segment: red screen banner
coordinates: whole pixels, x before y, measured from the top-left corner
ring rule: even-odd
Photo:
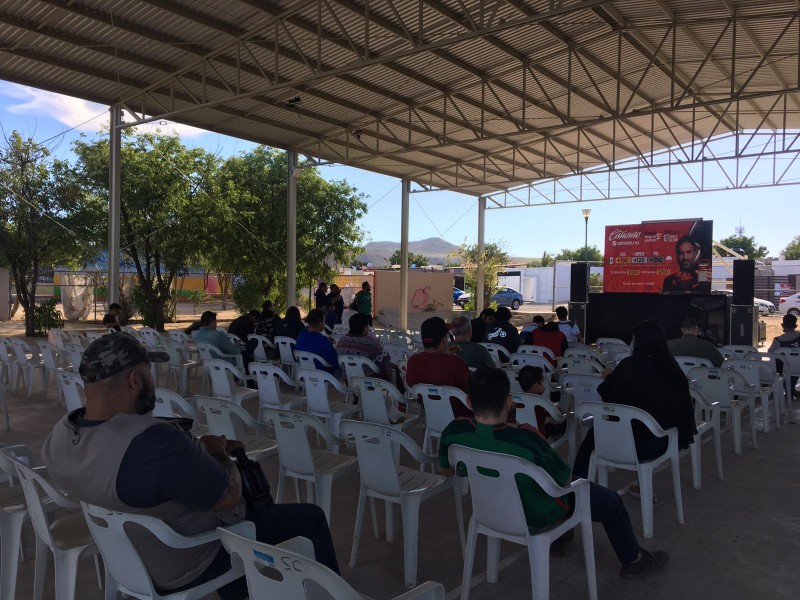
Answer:
[[[606,237],[604,260],[603,292],[704,293],[711,293],[711,254],[713,222],[700,219],[688,220],[648,222],[632,225],[607,226],[605,230]]]

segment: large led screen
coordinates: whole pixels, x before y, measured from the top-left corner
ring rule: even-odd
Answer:
[[[606,226],[606,236],[604,262],[603,292],[710,293],[712,266],[711,258],[713,221],[698,219],[645,222],[633,225]]]

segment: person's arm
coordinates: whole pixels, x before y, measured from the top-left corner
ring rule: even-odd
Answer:
[[[780,346],[780,344],[777,338],[777,337],[773,339],[773,340],[767,351],[769,353],[775,352]]]
[[[242,495],[242,482],[237,468],[229,456],[229,452],[233,450],[237,444],[241,447],[241,443],[233,441],[227,441],[224,436],[205,435],[199,439],[208,453],[224,470],[228,478],[227,486],[222,495],[213,507],[216,510],[227,510],[236,507],[240,502]]]
[[[217,331],[216,340],[214,345],[218,347],[221,352],[228,354],[235,355],[240,353],[241,351],[238,347],[231,342],[224,333]]]
[[[622,397],[624,389],[634,366],[632,358],[627,358],[622,360],[613,371],[607,375],[603,381],[598,386],[597,390],[603,401],[611,403],[619,403]]]

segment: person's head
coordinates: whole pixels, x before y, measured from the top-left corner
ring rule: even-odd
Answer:
[[[200,323],[201,327],[205,327],[211,329],[215,329],[217,325],[217,313],[210,311],[205,311],[201,314]]]
[[[323,292],[327,292],[328,288],[328,286],[326,282],[323,281],[319,283],[318,288],[319,290]]]
[[[510,321],[512,315],[510,310],[506,307],[499,307],[496,311],[495,317],[495,321],[506,322]]]
[[[466,341],[470,339],[472,334],[471,321],[467,318],[463,316],[454,316],[451,321],[451,327],[450,331],[456,341]]]
[[[308,331],[321,332],[324,328],[324,311],[317,309],[312,309],[307,315],[305,320],[308,326]]]
[[[371,287],[369,283],[370,282],[364,281],[366,282],[363,282],[361,287],[362,289],[362,291],[367,291],[367,292],[371,291]]]
[[[542,394],[544,391],[544,373],[541,367],[526,365],[519,370],[518,379],[520,386],[525,393]]]
[[[495,310],[491,308],[485,308],[480,312],[480,317],[487,325],[493,323],[495,319]]]
[[[679,265],[680,271],[685,272],[690,272],[695,270],[697,261],[700,256],[700,246],[688,236],[682,236],[676,243],[676,255]]]
[[[448,330],[447,325],[441,317],[431,317],[423,322],[420,328],[420,332],[424,349],[434,349],[446,351],[447,345],[447,336]]]
[[[330,293],[335,296],[339,295],[340,294],[340,290],[339,286],[335,284],[331,284],[330,287]]]
[[[122,312],[122,308],[120,304],[116,303],[111,303],[108,308],[107,314],[110,314],[114,316],[114,317],[118,317],[121,313]]]
[[[117,323],[116,318],[113,314],[109,313],[103,316],[102,323],[105,326],[116,326]]]
[[[482,366],[469,376],[467,388],[468,400],[476,416],[494,419],[504,419],[511,405],[510,381],[502,369],[488,366]]]
[[[252,310],[247,313],[248,320],[249,319],[253,324],[257,323],[260,317],[260,312],[257,310]]]
[[[270,312],[270,313],[274,311],[272,301],[268,300],[266,300],[262,305],[262,312]]]
[[[688,317],[683,319],[681,323],[681,330],[684,335],[688,335],[697,336],[699,333],[699,329],[697,321],[694,318]]]
[[[567,307],[563,306],[558,306],[555,310],[556,315],[559,321],[567,321],[569,313]]]
[[[170,359],[168,353],[149,351],[133,337],[124,333],[110,333],[91,342],[83,354],[79,368],[79,372],[84,382],[87,398],[87,409],[90,402],[94,409],[99,403],[104,414],[131,413],[143,415],[149,413],[155,405],[155,387],[150,370],[150,362],[166,362]]]
[[[369,319],[366,314],[356,313],[350,317],[348,324],[349,326],[349,335],[358,336],[366,335],[369,330]]]
[[[300,321],[301,319],[299,308],[296,306],[289,306],[286,311],[285,315],[285,319],[291,321]]]
[[[652,320],[645,320],[636,324],[633,330],[632,351],[632,355],[648,355],[653,356],[663,354],[670,354],[667,346],[666,337],[663,329],[660,324]]]
[[[797,326],[797,316],[790,314],[788,314],[783,317],[782,323],[782,327],[784,331],[794,331]]]
[[[540,327],[544,325],[545,324],[545,320],[543,316],[541,315],[535,315],[532,320],[532,323]]]

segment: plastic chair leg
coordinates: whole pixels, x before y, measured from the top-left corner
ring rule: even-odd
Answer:
[[[732,411],[732,416],[734,433],[734,448],[735,454],[742,454],[742,448],[741,411],[737,410]]]
[[[22,512],[16,513],[0,513],[0,549],[0,598],[14,598],[16,585],[20,548],[21,532],[26,513]]]
[[[748,403],[748,408],[751,434],[751,438],[753,449],[757,449],[756,427],[755,418],[755,404],[754,399],[751,398]]]
[[[721,433],[720,428],[718,423],[713,429],[715,457],[718,477],[721,480],[723,480],[722,456],[721,451]]]
[[[360,488],[354,532],[349,568],[353,568],[356,566],[358,549],[362,528],[366,501],[367,499],[366,490],[363,485]]]
[[[465,554],[465,534],[463,518],[463,511],[459,478],[451,478],[453,487],[453,493],[456,511],[456,515],[459,538],[463,558]]]
[[[593,533],[590,513],[584,516],[581,520],[580,525],[585,565],[587,576],[587,583],[590,600],[597,600],[598,596],[593,538]]]
[[[531,542],[528,549],[532,584],[532,596],[534,600],[549,600],[549,548],[550,536],[537,536],[530,539]]]
[[[75,591],[77,576],[77,564],[80,554],[77,550],[55,553],[55,600],[75,600]]]
[[[331,522],[331,510],[332,488],[333,478],[329,475],[316,476],[314,486],[316,494],[316,502],[323,510],[326,516],[329,526]]]
[[[498,581],[499,569],[499,561],[501,542],[500,538],[487,535],[487,563],[486,578],[488,583],[495,583]]]
[[[468,529],[466,548],[462,578],[461,589],[461,600],[468,600],[469,598],[472,573],[478,534],[474,523],[471,519]]]
[[[420,499],[417,496],[416,497],[404,498],[401,507],[403,522],[404,566],[404,582],[406,587],[409,588],[416,586],[417,573],[418,536],[419,522]]]
[[[394,524],[394,504],[391,502],[385,501],[385,522],[386,538],[387,542],[392,543],[395,541],[395,532],[396,532]]]
[[[34,600],[42,600],[43,596],[45,579],[46,577],[50,552],[49,547],[41,540],[36,536],[36,543],[35,569],[34,576]]]
[[[684,513],[682,501],[682,491],[680,478],[679,461],[679,457],[677,452],[670,458],[670,462],[672,474],[674,492],[675,498],[678,522],[682,525],[684,524]]]
[[[701,438],[699,434],[694,436],[694,443],[690,444],[689,448],[692,466],[692,477],[694,489],[701,489],[701,458],[700,456],[701,450],[700,446],[701,442]]]
[[[642,515],[643,536],[646,538],[653,538],[653,491],[652,470],[640,467],[638,472],[640,491],[640,495]]]

